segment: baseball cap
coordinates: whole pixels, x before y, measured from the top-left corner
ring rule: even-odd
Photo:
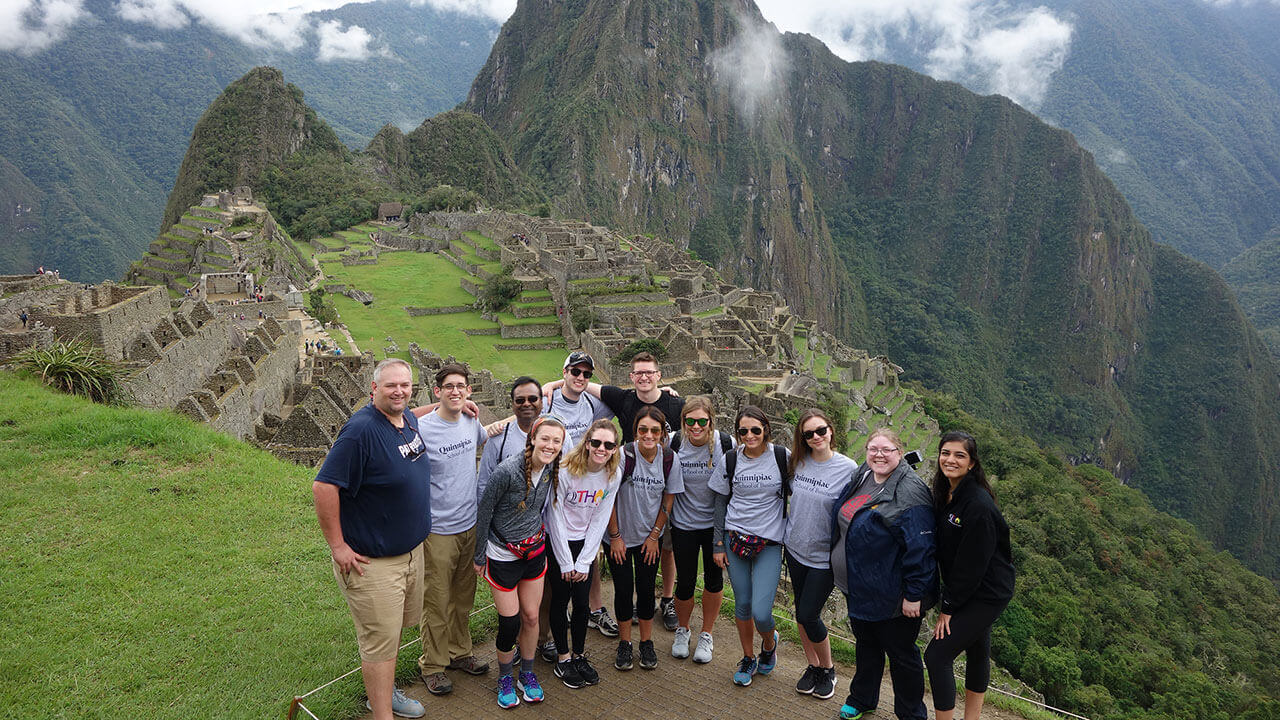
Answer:
[[[567,369],[572,366],[583,364],[590,369],[594,370],[594,362],[590,354],[583,351],[576,351],[568,355],[563,365],[563,369]]]

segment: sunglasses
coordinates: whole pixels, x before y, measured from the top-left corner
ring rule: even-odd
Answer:
[[[519,396],[513,397],[513,405],[520,406],[527,404],[532,405],[539,403],[541,398],[539,395],[530,395],[528,396]]]
[[[574,367],[572,367],[567,370],[574,377],[583,377],[587,379],[591,378],[593,374],[593,370],[584,370]]]
[[[592,438],[587,441],[590,447],[594,449],[598,449],[603,446],[606,450],[611,451],[618,447],[616,442],[600,440]]]
[[[758,436],[763,435],[764,431],[763,427],[759,426],[754,426],[750,427],[739,427],[737,430],[737,434],[741,437],[745,437],[750,433]]]
[[[706,427],[710,422],[710,418],[684,418],[684,424],[689,427],[694,427],[695,425],[699,427]]]
[[[636,429],[636,435],[648,435],[661,436],[664,432],[661,427],[640,427]]]
[[[826,436],[831,426],[823,426],[810,430],[801,432],[804,440],[811,440],[815,435],[821,437]]]

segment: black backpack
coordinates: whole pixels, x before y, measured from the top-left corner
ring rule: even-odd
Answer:
[[[623,449],[624,455],[624,465],[621,483],[625,483],[630,480],[635,468],[637,462],[636,455],[637,450],[634,442],[626,444]],[[663,472],[663,481],[665,483],[672,469],[675,455],[674,451],[668,451],[661,448],[663,456],[662,466]]]
[[[719,439],[720,446],[723,454],[729,454],[733,447],[732,440],[729,434],[717,430],[716,434]],[[675,433],[670,442],[670,448],[673,453],[678,453],[682,445],[682,433]]]
[[[773,448],[775,460],[782,479],[782,487],[780,493],[783,500],[783,518],[788,517],[788,505],[791,488],[792,475],[789,470],[789,462],[787,449],[774,443]],[[733,479],[736,469],[737,451],[725,453],[725,477],[728,482],[731,497],[733,486]]]

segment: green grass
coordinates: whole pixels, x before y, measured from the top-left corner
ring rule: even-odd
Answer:
[[[705,318],[723,315],[724,311],[723,307],[717,307],[709,310],[694,314],[693,317]]]
[[[511,313],[504,312],[496,314],[502,324],[510,326],[549,323],[559,323],[558,319],[555,315],[524,318],[517,318]]]
[[[463,234],[471,243],[474,247],[490,249],[496,251],[500,249],[497,243],[492,239],[480,233],[472,231],[468,231]]]
[[[460,287],[458,280],[469,275],[441,256],[433,253],[398,252],[381,254],[377,264],[345,266],[338,262],[326,262],[322,256],[321,262],[327,283],[340,283],[371,292],[375,295],[375,305],[382,312],[402,311],[403,306],[431,307],[469,305],[476,299]]]

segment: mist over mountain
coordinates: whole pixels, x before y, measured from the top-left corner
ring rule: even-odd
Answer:
[[[145,22],[123,18],[116,0],[88,0],[83,17],[62,32],[61,38],[34,52],[0,51],[0,156],[10,168],[0,174],[0,199],[35,208],[0,224],[0,272],[29,272],[38,264],[61,269],[65,276],[87,280],[118,277],[156,235],[169,189],[198,118],[228,84],[256,65],[269,64],[284,69],[345,143],[362,148],[387,121],[409,129],[431,116],[458,104],[487,53],[498,24],[489,18],[438,10],[404,1],[361,3],[305,16],[313,30],[299,34],[298,44],[281,39],[255,46],[196,21],[166,28],[158,17]]]

